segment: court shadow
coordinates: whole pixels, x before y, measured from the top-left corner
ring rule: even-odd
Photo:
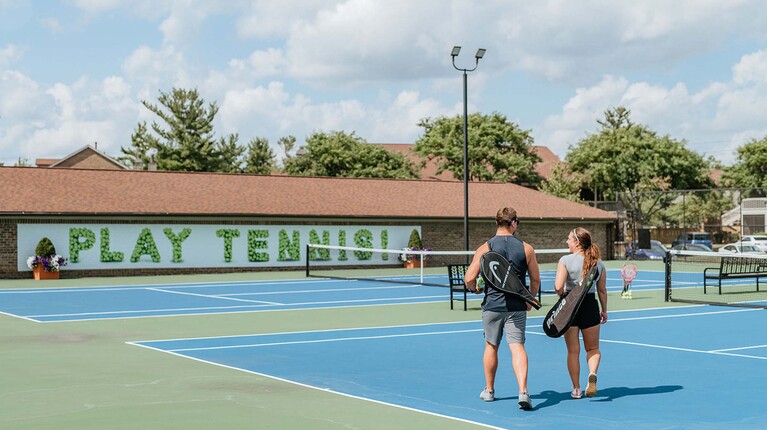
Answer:
[[[683,386],[677,385],[665,385],[663,386],[630,388],[632,387],[612,387],[599,390],[596,397],[592,399],[601,402],[608,402],[623,397],[630,396],[669,393],[683,389]]]
[[[588,399],[584,396],[582,400],[588,400],[602,402],[608,402],[618,398],[630,396],[669,393],[683,389],[681,385],[668,385],[666,386],[644,387],[614,387],[599,389],[596,397]],[[533,400],[544,401],[534,405],[534,409],[542,409],[548,407],[554,406],[563,401],[577,401],[570,397],[570,392],[558,392],[551,390],[544,390],[539,394],[530,396]],[[509,397],[509,399],[516,399],[516,397]]]

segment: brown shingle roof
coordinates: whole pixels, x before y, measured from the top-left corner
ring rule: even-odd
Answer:
[[[158,214],[216,216],[244,215],[251,216],[455,218],[463,218],[463,181],[436,181],[269,176],[150,171],[65,169],[47,169],[16,167],[0,167],[0,214]],[[616,218],[612,213],[544,194],[535,190],[512,184],[484,182],[471,182],[469,186],[470,218],[493,218],[499,207],[510,205],[516,208],[520,217],[530,219],[579,219],[608,220]]]

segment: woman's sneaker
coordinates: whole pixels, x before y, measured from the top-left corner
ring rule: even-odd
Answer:
[[[532,404],[531,399],[528,393],[519,393],[519,398],[518,402],[520,407],[520,409],[527,410],[531,410],[532,408]]]
[[[581,389],[577,388],[575,389],[573,389],[571,393],[571,398],[576,399],[580,399],[583,397],[583,393]]]
[[[494,401],[494,391],[492,390],[484,389],[480,394],[480,399],[481,399],[486,402],[490,402]]]
[[[588,376],[588,384],[585,393],[586,397],[592,397],[596,396],[597,392],[597,375],[593,373]]]

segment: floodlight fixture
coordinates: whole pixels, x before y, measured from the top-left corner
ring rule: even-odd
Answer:
[[[460,52],[461,48],[460,46],[454,46],[451,53],[451,56],[454,57],[458,56]]]
[[[477,52],[475,56],[475,57],[477,61],[483,57],[486,51],[486,49],[480,48]]]

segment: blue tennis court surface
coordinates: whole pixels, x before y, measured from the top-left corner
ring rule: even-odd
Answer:
[[[440,302],[448,300],[449,292],[447,288],[357,280],[302,279],[282,281],[224,282],[184,284],[167,284],[86,288],[65,288],[4,290],[0,291],[0,312],[35,321],[46,322],[204,314],[290,310],[392,304]],[[633,290],[657,290],[663,288],[663,272],[643,271],[632,284]],[[620,291],[623,287],[619,270],[608,270],[608,291]],[[554,271],[542,272],[542,289],[553,291]],[[425,282],[447,284],[447,275],[424,277]],[[416,282],[417,276],[388,279]],[[469,299],[480,300],[481,296],[473,296]]]
[[[612,312],[610,321],[602,327],[602,361],[596,398],[575,400],[569,398],[571,388],[565,364],[564,340],[551,339],[542,334],[540,317],[528,319],[527,347],[530,361],[529,388],[536,409],[529,412],[518,410],[516,382],[512,373],[508,348],[501,348],[495,402],[486,403],[477,398],[484,384],[482,368],[483,338],[480,321],[304,332],[140,342],[136,345],[337,393],[496,428],[529,427],[547,429],[579,427],[612,429],[637,428],[763,428],[767,413],[764,403],[764,374],[767,369],[767,331],[759,329],[767,323],[767,314],[760,310],[697,306],[638,311]]]

